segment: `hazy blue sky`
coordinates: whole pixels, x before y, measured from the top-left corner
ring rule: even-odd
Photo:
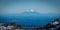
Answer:
[[[52,14],[50,13],[55,14],[60,14],[60,0],[0,0],[0,10],[1,12],[0,13],[3,14],[18,14],[28,11],[29,12],[30,11],[37,12],[43,14],[48,14],[48,13]]]

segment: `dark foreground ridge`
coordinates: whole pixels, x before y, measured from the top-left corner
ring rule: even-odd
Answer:
[[[49,23],[44,26],[36,28],[31,28],[33,29],[27,28],[26,28],[20,25],[16,25],[14,22],[6,23],[1,23],[0,21],[0,30],[60,30],[60,18],[56,18],[58,19],[53,19],[55,20]]]

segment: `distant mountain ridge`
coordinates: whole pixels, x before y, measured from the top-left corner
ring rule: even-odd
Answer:
[[[25,15],[25,16],[29,15],[30,16],[34,16],[35,15],[36,16],[41,14],[37,12],[24,12],[19,15]]]
[[[59,14],[42,14],[37,12],[33,12],[29,11],[30,12],[24,11],[26,12],[23,12],[19,14],[20,13],[16,14],[9,14],[5,16],[15,16],[15,17],[20,16],[18,17],[23,16],[43,16],[41,17],[46,16],[51,16],[49,17],[54,16],[60,16]],[[6,15],[2,15],[4,16]]]

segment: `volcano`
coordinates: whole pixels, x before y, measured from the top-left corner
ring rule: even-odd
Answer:
[[[19,15],[22,16],[20,15],[24,16],[36,16],[41,14],[37,12],[24,12]]]

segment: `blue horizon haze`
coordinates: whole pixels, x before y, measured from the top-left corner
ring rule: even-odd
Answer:
[[[34,27],[38,27],[43,26],[50,22],[55,20],[56,18],[60,18],[60,0],[0,0],[0,5],[1,3],[0,8],[0,22],[8,23],[9,22],[14,22],[18,25],[22,25],[23,27],[27,27],[31,28]]]

